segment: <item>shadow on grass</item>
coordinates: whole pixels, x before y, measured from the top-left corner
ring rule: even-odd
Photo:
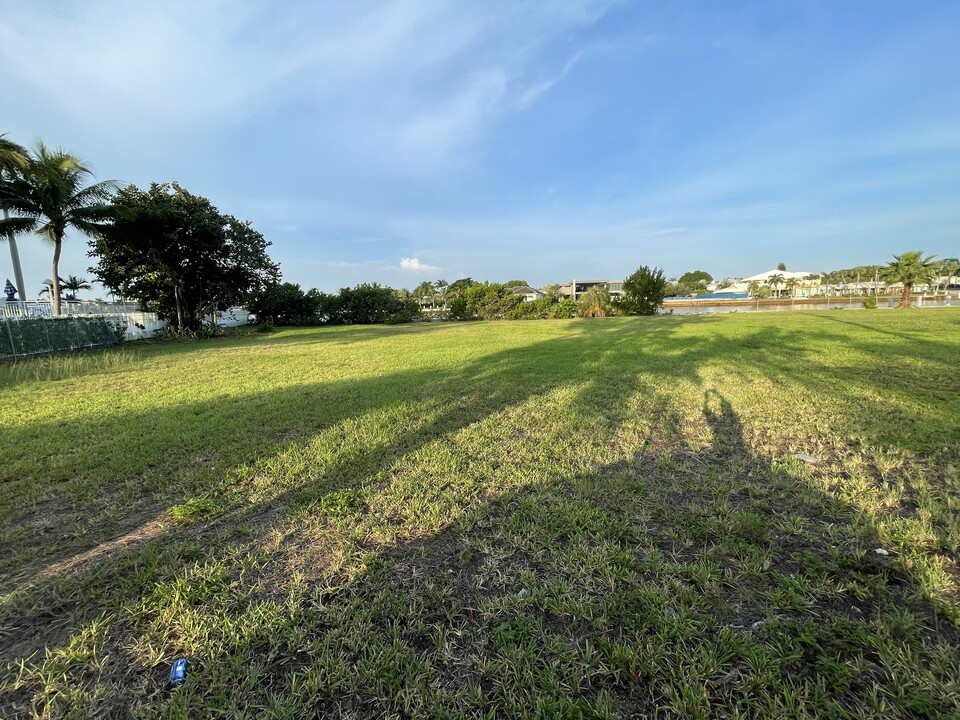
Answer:
[[[28,582],[0,605],[7,660],[68,648],[100,612],[108,612],[116,629],[104,631],[112,658],[90,676],[88,659],[67,667],[63,686],[88,692],[41,699],[50,708],[153,706],[147,715],[201,714],[213,707],[233,716],[299,717],[306,713],[464,715],[653,714],[695,717],[711,714],[844,714],[885,701],[904,717],[938,716],[958,678],[945,652],[957,650],[956,638],[917,593],[917,581],[896,560],[868,554],[879,542],[869,517],[818,489],[805,466],[762,459],[745,439],[743,424],[726,397],[708,393],[701,418],[712,439],[706,448],[689,449],[682,440],[684,417],[649,377],[701,384],[698,362],[728,351],[707,340],[689,340],[678,353],[670,340],[678,325],[665,323],[631,335],[620,326],[592,325],[581,334],[493,354],[440,377],[428,370],[284,391],[231,404],[203,403],[121,418],[138,427],[178,422],[187,436],[215,422],[225,434],[258,422],[261,458],[293,453],[271,489],[223,486],[223,471],[180,485],[181,493],[216,495],[232,503],[223,515],[190,528],[170,528],[68,572]],[[414,462],[427,447],[566,388],[574,394],[562,410],[579,413],[593,432],[613,445],[630,417],[630,398],[645,397],[645,437],[627,460],[587,465],[573,476],[539,479],[502,492],[495,481],[456,487],[452,502],[467,509],[451,525],[425,539],[403,538],[385,545],[348,533],[335,536],[352,545],[359,575],[315,578],[277,598],[232,583],[244,562],[236,553],[265,544],[294,517],[315,516],[327,528],[325,497],[350,489],[364,499],[341,520],[362,530],[365,516],[377,513],[398,463]],[[143,646],[156,641],[156,620],[182,624],[172,609],[198,620],[220,612],[226,622],[212,625],[210,643],[195,654],[195,679],[170,701],[160,691],[162,671],[143,666]],[[295,455],[315,434],[343,427],[375,411],[411,403],[424,407],[422,420],[371,445],[344,445],[322,469],[303,465]],[[512,459],[532,475],[557,452],[534,433],[517,441],[532,454]],[[273,580],[285,554],[295,567],[302,547],[296,544],[245,570]],[[748,336],[756,348],[794,349],[799,341],[769,328]],[[0,707],[22,711],[38,688],[36,678],[1,697]],[[157,662],[167,662],[179,643],[174,632],[163,637]],[[760,372],[773,356],[760,351],[742,369]],[[283,434],[291,416],[308,419],[293,438]],[[232,572],[211,579],[205,569],[221,564]],[[97,682],[109,691],[105,701],[89,694]],[[289,414],[263,415],[265,405],[277,405]],[[159,587],[184,593],[172,601]]]

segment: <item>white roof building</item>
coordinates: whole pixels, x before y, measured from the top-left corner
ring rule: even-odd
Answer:
[[[806,271],[784,271],[772,269],[752,276],[746,277],[721,291],[725,293],[744,293],[748,292],[750,283],[755,282],[762,284],[767,284],[768,278],[774,275],[781,275],[784,281],[791,279],[796,279],[800,284],[800,288],[806,288],[807,291],[802,290],[798,295],[803,296],[809,293],[809,289],[820,284],[819,274]],[[812,275],[817,275],[817,280],[805,280]],[[783,289],[782,283],[779,289]]]
[[[802,272],[784,271],[773,269],[750,277],[744,278],[741,282],[746,283],[753,281],[765,283],[770,276],[780,274],[785,280],[793,278],[801,281],[811,275],[819,275],[819,274],[806,271]]]

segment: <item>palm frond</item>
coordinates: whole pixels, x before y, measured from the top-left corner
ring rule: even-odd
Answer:
[[[35,230],[38,224],[37,218],[27,217],[17,217],[15,216],[4,219],[0,217],[0,239],[6,240],[9,233],[16,235]]]
[[[28,151],[22,146],[7,139],[2,135],[0,135],[0,172],[6,171],[13,172],[25,170],[29,167]]]
[[[112,181],[101,181],[80,190],[73,194],[71,201],[71,206],[83,207],[95,202],[107,200],[112,197],[117,188],[117,182]]]

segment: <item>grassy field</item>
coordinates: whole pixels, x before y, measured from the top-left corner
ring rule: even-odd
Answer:
[[[239,339],[143,345],[0,367],[0,717],[280,718],[353,717],[957,718],[960,709],[960,309],[932,309],[297,329]],[[187,682],[173,691],[164,687],[171,662],[182,655],[191,663]]]

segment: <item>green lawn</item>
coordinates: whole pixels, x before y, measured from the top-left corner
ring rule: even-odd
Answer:
[[[128,347],[0,367],[0,717],[398,717],[921,718],[960,717],[960,309],[928,309],[299,329],[237,339]],[[187,683],[172,692],[164,687],[170,663],[182,655],[191,661]]]

